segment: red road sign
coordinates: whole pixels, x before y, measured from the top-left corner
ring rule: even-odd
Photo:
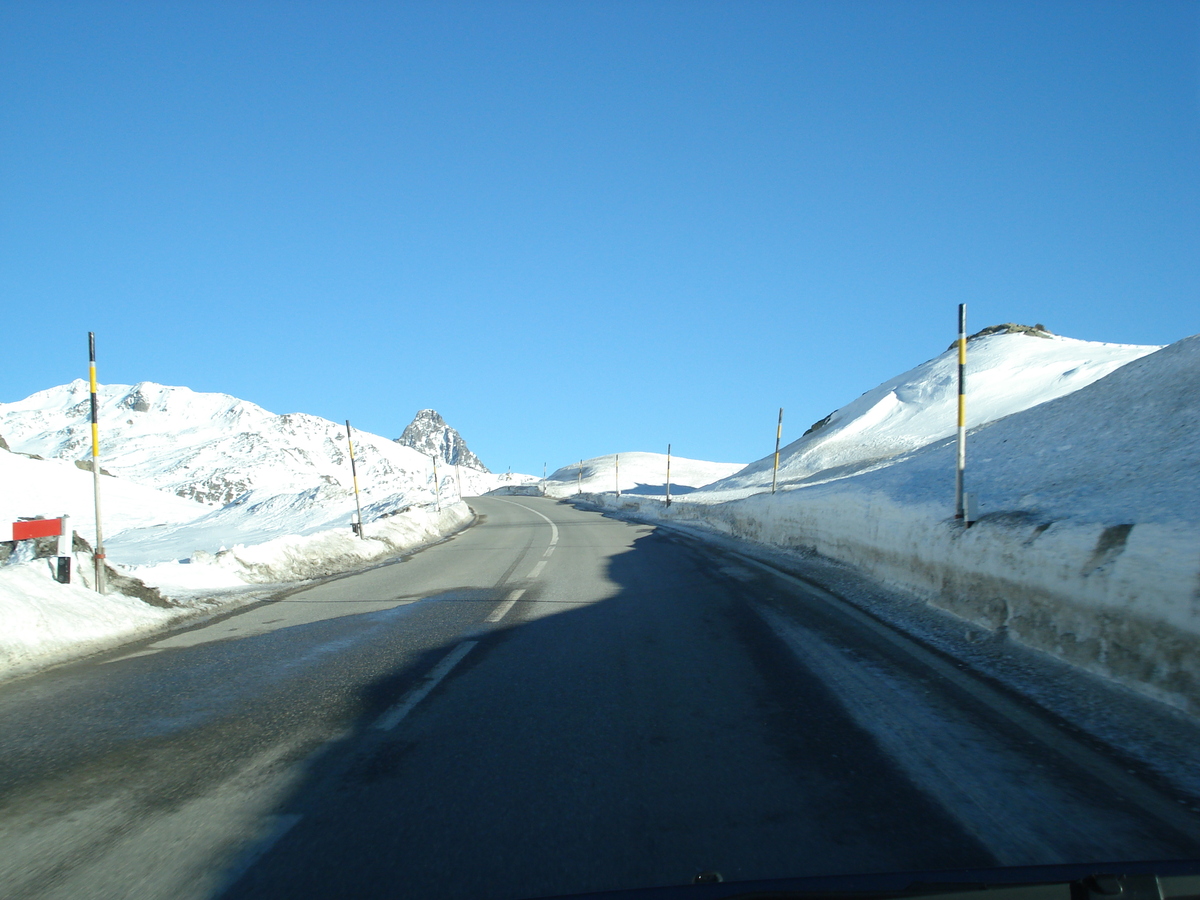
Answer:
[[[14,522],[12,526],[12,540],[26,540],[41,537],[58,536],[62,534],[63,521],[60,517],[53,519],[48,519]]]

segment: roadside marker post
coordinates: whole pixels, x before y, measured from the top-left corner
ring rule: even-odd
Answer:
[[[582,476],[583,460],[581,459],[577,473],[577,494],[581,496],[582,494]]]
[[[437,469],[437,460],[436,456],[431,456],[433,468],[433,477],[435,492],[435,507],[438,512],[441,512],[440,499],[440,486]]]
[[[776,491],[777,475],[779,464],[779,458],[782,428],[783,408],[779,408],[779,412],[775,450],[771,492],[773,495]]]
[[[964,520],[966,513],[964,498],[964,484],[966,449],[965,405],[966,389],[966,304],[958,304],[958,395],[957,418],[957,444],[955,494],[955,518]]]
[[[665,504],[668,508],[671,502],[670,491],[670,479],[671,457],[671,445],[669,442],[667,450],[666,473],[665,495],[666,497]]]
[[[615,454],[615,483],[616,497],[619,498],[620,496],[619,467],[619,454]]]
[[[95,590],[102,595],[107,593],[105,569],[106,555],[104,549],[101,513],[99,449],[98,430],[98,395],[96,369],[95,332],[89,332],[89,369],[93,480],[94,487],[95,522],[96,542],[94,554],[95,576]]]
[[[71,564],[73,549],[73,538],[69,523],[69,516],[65,514],[60,518],[60,528],[57,552],[58,556],[56,579],[59,583],[68,584],[71,580]]]
[[[351,430],[350,421],[346,419],[346,428],[352,474],[353,486],[356,504],[356,519],[352,524],[352,531],[362,539],[366,539],[363,534],[361,509],[354,451]]]

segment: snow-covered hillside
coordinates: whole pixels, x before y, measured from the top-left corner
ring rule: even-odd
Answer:
[[[100,385],[101,465],[113,474],[212,505],[225,505],[251,490],[260,496],[298,493],[320,487],[349,490],[352,483],[345,426],[304,413],[275,415],[252,403],[225,394],[204,393],[146,382],[135,385]],[[88,383],[78,380],[0,407],[0,431],[14,450],[70,461],[90,456]],[[433,502],[432,462],[423,454],[376,435],[355,431],[355,449],[360,487],[377,495],[400,495],[415,503]]]
[[[779,485],[786,485],[844,477],[954,434],[957,422],[957,351],[952,349],[874,388],[813,426],[804,436],[784,447],[780,455]],[[1128,363],[1155,351],[1159,347],[1082,341],[1041,332],[992,333],[968,341],[968,428],[972,428],[1079,390]],[[710,491],[752,492],[770,486],[773,454],[747,466],[744,470],[709,487]]]
[[[146,383],[100,386],[101,463],[107,474],[100,481],[108,562],[120,576],[131,575],[162,590],[167,607],[150,607],[143,600],[114,592],[103,599],[89,590],[93,561],[78,553],[73,584],[57,585],[45,560],[32,559],[33,547],[26,541],[0,561],[0,616],[7,624],[0,642],[0,673],[26,670],[83,650],[96,649],[224,603],[244,602],[255,583],[291,581],[331,573],[434,540],[470,522],[470,511],[460,498],[533,477],[495,475],[465,466],[439,466],[436,490],[430,457],[375,434],[353,433],[365,531],[361,540],[350,529],[356,507],[345,427],[307,414],[276,415],[235,397]],[[70,515],[70,527],[91,542],[95,536],[92,474],[75,463],[90,458],[90,407],[87,383],[78,381],[0,406],[0,433],[13,452],[0,447],[0,522],[26,517]]]
[[[667,455],[648,452],[631,452],[596,457],[557,469],[547,480],[546,491],[548,496],[567,497],[582,491],[587,492],[616,491],[618,470],[621,493],[657,495],[665,495],[667,471]],[[721,463],[672,456],[670,462],[671,491],[673,496],[682,495],[745,468],[742,463]]]
[[[0,451],[0,523],[10,523],[22,518],[69,516],[71,529],[89,537],[94,533],[93,475],[64,460],[35,460],[17,453]],[[110,534],[134,528],[187,523],[211,512],[210,507],[121,478],[101,477],[106,526]]]

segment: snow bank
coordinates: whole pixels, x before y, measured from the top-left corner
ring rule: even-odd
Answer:
[[[654,518],[684,521],[786,549],[812,551],[856,565],[874,577],[911,592],[996,634],[1050,653],[1195,713],[1200,712],[1200,441],[1200,335],[1138,359],[1078,391],[974,430],[968,445],[968,488],[980,496],[981,519],[969,529],[953,519],[954,447],[941,441],[866,471],[781,492],[725,501],[719,485],[678,498],[668,509],[657,499],[594,494],[593,501]]]
[[[84,655],[162,628],[179,617],[180,610],[160,608],[133,597],[112,593],[102,596],[89,589],[81,578],[75,577],[72,584],[64,585],[54,581],[50,559],[15,559],[0,569],[0,619],[5,623],[0,638],[0,678],[11,677],[77,656]],[[90,570],[91,556],[76,554],[73,563],[76,573]]]
[[[357,567],[439,539],[466,526],[474,518],[466,503],[459,500],[440,510],[416,509],[365,525],[363,539],[356,536],[346,527],[304,535],[286,535],[248,546],[239,544],[214,554],[200,550],[184,560],[130,567],[129,571],[145,582],[171,592],[185,591],[201,584],[207,587],[230,587],[248,584],[272,584],[316,578]]]
[[[113,591],[102,596],[90,590],[92,560],[88,554],[75,553],[73,584],[63,585],[54,580],[49,559],[29,559],[31,542],[21,542],[20,549],[0,570],[0,619],[5,626],[0,636],[0,678],[12,677],[128,642],[200,615],[260,599],[273,591],[268,586],[313,578],[351,569],[434,541],[469,524],[473,515],[465,503],[457,501],[438,512],[426,509],[412,510],[366,525],[363,540],[344,529],[281,537],[252,546],[238,546],[214,555],[201,551],[186,560],[122,568],[122,574],[132,575],[171,598],[169,606],[157,606],[145,600]]]

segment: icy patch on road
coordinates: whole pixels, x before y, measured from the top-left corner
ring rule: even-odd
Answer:
[[[1138,823],[1113,807],[1105,794],[1091,799],[1063,784],[1042,747],[1016,746],[1010,738],[975,724],[965,710],[934,702],[930,692],[898,673],[839,647],[765,606],[755,606],[758,614],[835,696],[852,719],[923,793],[931,797],[1005,866],[1125,859],[1154,859],[1162,855],[1162,845],[1145,835]]]

